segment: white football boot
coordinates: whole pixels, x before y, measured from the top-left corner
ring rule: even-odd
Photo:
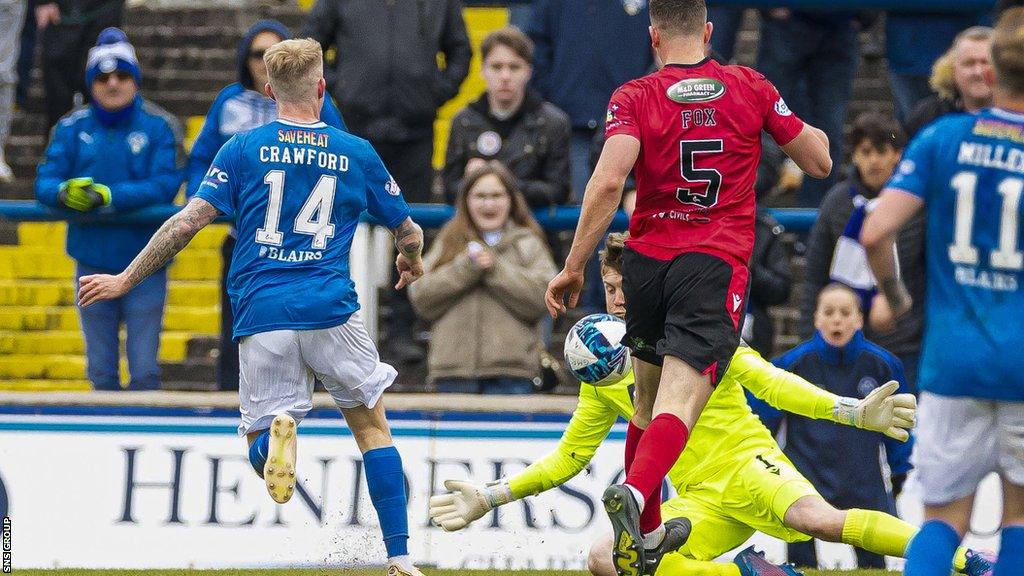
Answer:
[[[295,471],[297,448],[297,428],[295,420],[287,414],[280,414],[273,420],[269,432],[269,444],[267,460],[264,466],[264,478],[269,494],[276,503],[287,503],[293,494],[296,483]]]
[[[413,566],[403,566],[396,562],[393,561],[388,564],[386,572],[387,576],[425,576],[420,570]]]

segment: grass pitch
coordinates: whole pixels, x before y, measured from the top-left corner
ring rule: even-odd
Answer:
[[[337,569],[329,570],[82,570],[64,569],[62,570],[15,570],[15,574],[46,576],[176,576],[183,573],[198,574],[205,576],[383,576],[384,570],[373,570]],[[588,576],[588,572],[574,572],[562,570],[433,570],[426,568],[423,572],[428,576]],[[840,570],[836,571],[804,570],[804,576],[898,576],[899,572],[887,572],[883,570]]]

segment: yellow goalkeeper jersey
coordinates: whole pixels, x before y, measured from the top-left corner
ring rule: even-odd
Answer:
[[[775,440],[747,404],[742,387],[776,408],[811,418],[832,419],[837,397],[797,376],[772,365],[751,348],[740,346],[734,355],[727,371],[714,391],[691,433],[685,449],[667,476],[680,494],[727,467],[734,467],[750,455],[750,451],[777,447]],[[632,417],[634,377],[631,373],[618,384],[603,387],[581,384],[578,404],[556,450],[509,479],[510,490],[516,499],[544,491],[562,484],[584,469],[619,417],[628,420]]]

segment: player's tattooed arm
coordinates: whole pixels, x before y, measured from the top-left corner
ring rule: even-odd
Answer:
[[[148,276],[168,263],[174,255],[184,248],[197,232],[215,219],[219,212],[210,204],[199,198],[193,198],[184,208],[165,222],[154,235],[146,246],[129,265],[126,270],[117,275],[101,274],[86,275],[79,278],[78,305],[85,307],[100,301],[116,299],[124,295]]]
[[[134,287],[151,274],[165,265],[192,240],[198,231],[213,221],[218,215],[218,210],[202,198],[193,198],[184,208],[169,219],[162,225],[139,255],[132,261],[122,274],[130,287]]]
[[[424,267],[421,255],[424,241],[421,227],[407,217],[400,225],[392,229],[398,251],[398,255],[395,263],[399,278],[398,282],[395,286],[396,289],[401,289],[414,282],[424,274]]]
[[[411,259],[417,259],[421,255],[424,241],[422,228],[410,218],[406,218],[400,225],[392,230],[395,240],[396,247],[400,253]]]

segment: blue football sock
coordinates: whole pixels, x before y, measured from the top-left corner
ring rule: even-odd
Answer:
[[[262,478],[265,465],[269,449],[269,430],[264,430],[249,447],[249,459],[251,464],[258,475]]]
[[[933,576],[949,573],[955,552],[959,544],[960,537],[950,525],[940,520],[928,520],[923,526],[908,546],[904,576]]]
[[[997,561],[994,570],[994,576],[1024,576],[1024,525],[1002,528],[1001,543]]]
[[[408,554],[407,542],[409,536],[405,482],[400,454],[394,446],[388,446],[367,451],[363,456],[364,469],[369,493],[377,513],[387,553],[389,558]]]

